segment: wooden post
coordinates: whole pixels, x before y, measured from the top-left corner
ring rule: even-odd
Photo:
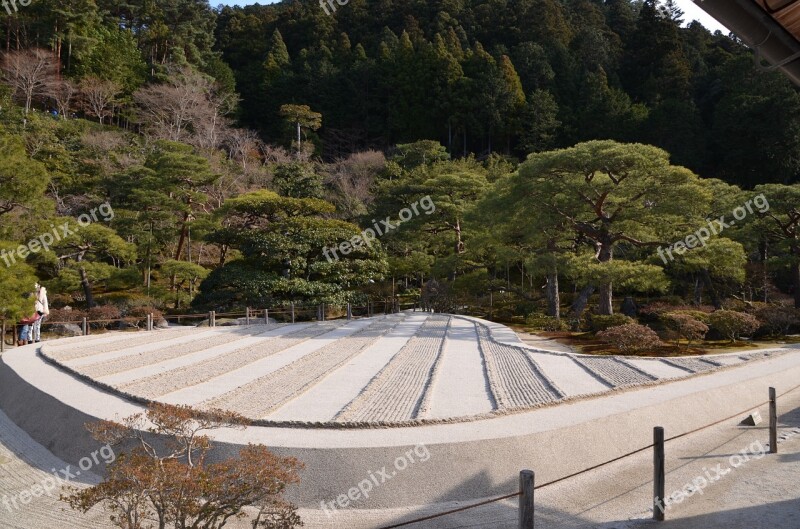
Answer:
[[[533,471],[529,470],[524,470],[520,472],[519,518],[518,529],[534,529],[534,487],[535,475]]]
[[[264,321],[266,325],[269,325],[269,309],[264,309]]]
[[[663,427],[655,427],[653,432],[654,444],[654,490],[653,511],[654,521],[665,521],[665,511],[666,507],[664,502],[665,492],[665,433]]]
[[[291,302],[291,321],[294,325],[295,321],[295,307],[294,302]]]
[[[151,322],[152,314],[147,314],[146,317],[146,331],[151,331]]]
[[[3,353],[5,349],[6,331],[6,323],[4,319],[0,322],[0,326],[2,334],[2,338],[0,341],[0,353]]]
[[[769,390],[769,431],[769,445],[770,443],[769,453],[776,454],[778,453],[777,440],[777,414],[776,391],[775,387],[770,387]]]
[[[245,317],[246,321],[246,325],[250,326],[250,310],[248,306],[246,309],[246,315]]]
[[[215,327],[216,325],[215,316],[216,318],[215,311],[210,311],[209,314],[209,327]]]
[[[88,318],[84,317],[82,319],[82,330],[83,336],[87,336],[89,331],[87,319]]]
[[[347,321],[351,321],[352,319],[352,308],[350,303],[347,303]]]

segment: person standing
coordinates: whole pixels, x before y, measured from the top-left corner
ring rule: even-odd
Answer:
[[[33,324],[29,338],[38,344],[41,340],[41,324],[46,319],[49,314],[49,305],[46,288],[37,282],[35,286],[36,299],[35,304],[35,310],[39,317]]]

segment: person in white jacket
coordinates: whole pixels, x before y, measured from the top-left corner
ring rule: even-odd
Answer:
[[[33,324],[30,337],[37,343],[41,341],[41,324],[49,314],[49,305],[46,288],[37,282],[35,285],[35,291],[36,295],[35,308],[36,313],[41,317]]]

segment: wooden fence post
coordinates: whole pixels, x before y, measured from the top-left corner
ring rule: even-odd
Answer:
[[[212,327],[216,327],[216,315],[215,311],[210,311],[209,314],[209,326]]]
[[[268,309],[264,309],[264,321],[267,326],[269,323],[269,309],[267,308]]]
[[[350,303],[347,303],[347,321],[351,321],[352,319],[352,308]]]
[[[0,341],[0,353],[3,353],[5,349],[6,331],[6,323],[4,319],[0,323],[0,327],[2,330],[2,338]]]
[[[291,321],[294,325],[295,321],[295,306],[294,302],[291,302]]]
[[[89,329],[87,319],[88,318],[84,317],[82,319],[82,330],[83,336],[87,336],[89,333]]]
[[[654,444],[654,490],[653,511],[654,521],[665,521],[665,511],[666,507],[664,502],[665,490],[665,433],[663,427],[655,427],[653,432]]]
[[[776,454],[778,453],[777,440],[777,414],[776,391],[775,387],[770,387],[769,390],[769,431],[770,444],[769,453]]]
[[[519,518],[518,529],[534,529],[534,489],[535,475],[533,471],[529,470],[524,470],[520,472]]]
[[[246,309],[246,315],[245,317],[246,321],[246,325],[249,326],[250,324],[250,309],[248,306]]]

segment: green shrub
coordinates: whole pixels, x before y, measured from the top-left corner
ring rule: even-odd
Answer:
[[[749,335],[756,331],[761,324],[756,317],[746,313],[726,310],[719,310],[709,315],[708,319],[711,327],[724,336],[735,342],[741,335]]]
[[[598,338],[611,344],[624,354],[635,354],[652,350],[662,345],[662,343],[655,331],[646,326],[634,323],[629,323],[623,325],[611,327],[597,334]]]
[[[548,331],[563,331],[568,330],[567,323],[560,319],[554,317],[536,313],[534,313],[526,318],[526,324],[537,330]]]
[[[702,314],[708,314],[714,311],[714,307],[709,305],[698,305],[676,304],[667,303],[662,301],[657,301],[648,304],[640,308],[640,315],[659,317],[666,313],[680,312]]]
[[[591,314],[589,320],[590,330],[594,332],[600,332],[610,328],[628,324],[635,323],[635,320],[622,314],[606,315],[601,315]]]

